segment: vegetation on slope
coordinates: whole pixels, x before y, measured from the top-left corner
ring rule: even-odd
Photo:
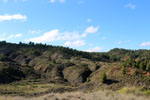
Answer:
[[[116,48],[111,50],[108,52],[98,52],[92,53],[80,51],[69,48],[59,46],[55,46],[43,44],[37,44],[30,42],[29,44],[21,43],[17,44],[13,43],[8,43],[4,41],[0,41],[0,84],[1,82],[0,88],[3,94],[9,94],[9,91],[16,91],[9,87],[7,91],[2,88],[5,82],[5,86],[9,85],[13,87],[15,83],[25,84],[25,89],[27,85],[33,82],[33,84],[37,82],[40,84],[60,84],[64,87],[65,86],[70,86],[74,88],[65,89],[69,91],[78,90],[94,90],[102,88],[105,89],[118,90],[124,87],[131,86],[138,87],[145,86],[149,91],[150,85],[149,87],[150,81],[150,50],[130,50],[120,49]],[[47,89],[51,91],[51,87],[44,89],[46,90],[41,89],[43,93],[47,93]],[[17,91],[15,92],[10,92],[13,94],[18,93]],[[102,78],[102,73],[106,74]],[[33,86],[33,91],[35,87],[39,87],[37,86]],[[30,94],[35,94],[38,92],[32,93]],[[60,88],[57,90],[61,90]],[[25,94],[25,92],[21,92]]]

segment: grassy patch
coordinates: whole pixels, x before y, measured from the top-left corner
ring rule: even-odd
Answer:
[[[117,91],[120,93],[127,94],[141,95],[146,96],[150,96],[150,89],[148,89],[144,87],[136,88],[138,87],[125,87]]]
[[[23,83],[25,84],[21,83],[5,84],[0,85],[0,95],[7,95],[18,96],[16,95],[21,96],[35,96],[40,94],[41,95],[52,92],[59,92],[59,88],[61,91],[62,89],[67,90],[68,88],[68,90],[72,88],[72,87],[67,86],[60,84],[62,85],[58,84],[42,84],[37,82],[34,82],[30,83]]]
[[[150,99],[149,97],[139,96],[132,95],[126,94],[119,94],[115,92],[111,91],[98,91],[85,93],[83,92],[75,91],[77,92],[70,92],[60,93],[62,94],[58,93],[53,93],[47,94],[42,96],[29,98],[16,96],[17,97],[5,96],[0,96],[0,100],[148,100]]]

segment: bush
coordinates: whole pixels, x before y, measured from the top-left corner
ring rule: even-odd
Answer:
[[[5,57],[7,56],[1,55],[0,56],[0,61],[6,62],[4,61],[9,61],[9,58]]]
[[[147,91],[143,91],[142,94],[145,96],[150,96],[150,90],[145,90]]]
[[[87,83],[91,81],[90,78],[87,78],[86,83],[87,81]]]
[[[100,81],[101,83],[105,83],[107,79],[106,73],[102,73],[102,75],[100,77]]]
[[[123,66],[121,70],[122,75],[125,75],[126,73],[126,68]]]
[[[145,66],[144,67],[144,62],[142,62],[139,64],[139,68],[142,70],[146,69],[144,68]]]
[[[150,71],[150,64],[147,64],[146,67],[146,71]]]
[[[56,64],[56,62],[53,58],[52,63],[52,64]]]
[[[134,87],[123,87],[125,88],[120,88],[122,89],[118,90],[119,93],[132,94],[136,94],[134,95],[140,94],[140,92],[138,88]]]
[[[30,52],[32,53],[31,54],[35,56],[40,56],[41,55],[40,51],[34,50]]]

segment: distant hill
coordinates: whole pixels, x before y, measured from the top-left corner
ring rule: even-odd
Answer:
[[[80,51],[73,49],[59,46],[55,46],[43,44],[36,44],[31,42],[27,44],[21,42],[18,44],[12,43],[8,43],[5,41],[1,41],[0,44],[0,84],[14,82],[22,80],[38,80],[42,81],[47,82],[65,83],[73,85],[78,85],[86,83],[85,87],[89,88],[91,87],[87,87],[87,84],[91,84],[92,88],[93,88],[100,84],[100,75],[105,72],[107,76],[106,84],[102,85],[105,88],[113,89],[117,89],[127,85],[140,86],[145,85],[149,87],[148,85],[150,82],[150,50],[129,50],[116,48],[111,50],[108,52],[88,52]],[[122,74],[122,70],[125,70],[125,75]]]

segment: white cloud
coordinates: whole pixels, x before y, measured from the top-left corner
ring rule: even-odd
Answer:
[[[91,27],[88,27],[85,31],[85,33],[96,33],[99,29],[98,25],[97,27],[89,26]]]
[[[9,35],[7,39],[8,39],[8,40],[13,38],[15,36],[12,34],[10,35]]]
[[[83,34],[79,34],[78,32],[62,32],[64,33],[60,33],[63,35],[59,35],[58,38],[60,40],[76,40],[82,38],[86,36],[83,32]]]
[[[88,20],[88,22],[92,22],[92,19],[88,18],[87,22]]]
[[[29,30],[28,33],[33,34],[37,34],[41,32],[41,30]]]
[[[137,7],[133,4],[131,3],[127,3],[129,4],[125,5],[125,8],[135,9]]]
[[[97,46],[97,47],[86,50],[84,51],[89,52],[98,52],[103,49],[102,48],[102,47]]]
[[[30,41],[38,43],[42,43],[49,42],[57,40],[57,37],[59,33],[59,30],[56,29],[45,33],[41,36],[29,39],[28,41]]]
[[[12,34],[8,35],[6,33],[2,33],[4,34],[0,35],[0,40],[8,40],[18,38],[23,36],[24,35],[20,33],[16,34]]]
[[[27,40],[28,41],[37,42],[38,43],[42,43],[56,41],[60,40],[65,41],[75,41],[77,42],[72,43],[75,44],[78,42],[76,40],[80,40],[81,38],[85,37],[85,34],[80,34],[77,32],[64,32],[60,33],[58,29],[56,29],[45,33],[42,35],[41,36],[32,38]],[[37,31],[28,31],[31,33],[35,33]],[[67,42],[70,43],[72,42]]]
[[[50,0],[50,4],[51,3],[57,2],[54,0]]]
[[[0,38],[0,42],[1,41],[7,40],[4,38]]]
[[[27,16],[24,16],[20,14],[16,14],[12,15],[0,15],[0,21],[4,21],[17,20],[26,20],[27,18]]]
[[[84,33],[80,36],[85,37],[88,35],[85,33]]]
[[[0,41],[6,40],[5,35],[6,37],[6,33],[2,33],[1,35],[0,33]]]
[[[79,34],[79,32],[74,31],[76,32],[63,32],[63,35],[59,36],[59,39],[62,40],[75,40],[86,37],[88,34],[89,33],[94,33],[98,32],[99,27],[95,27],[91,26],[91,27],[86,28],[84,32],[85,33]]]
[[[22,34],[20,33],[18,34],[13,34],[9,35],[6,39],[7,40],[11,39],[16,38],[22,37]]]
[[[64,44],[67,45],[71,46],[69,45],[71,44],[75,45],[74,46],[78,44],[80,41],[81,45],[83,45],[83,41],[82,44],[80,40],[79,42],[79,39],[85,36],[82,36],[82,33],[81,35],[77,32],[64,32],[60,33],[58,29],[56,29],[45,33],[42,35],[41,36],[32,38],[27,40],[28,41],[30,41],[38,43],[43,43],[55,41],[61,40],[62,41],[68,41]],[[35,33],[35,31],[30,31],[31,33]],[[70,42],[73,41],[75,42]]]
[[[31,38],[27,40],[26,41],[30,42],[28,41],[39,43],[44,43],[56,41],[60,41],[64,42],[64,45],[69,46],[75,46],[73,47],[77,46],[75,47],[79,46],[83,46],[85,44],[84,39],[88,34],[89,33],[94,33],[98,31],[98,27],[92,27],[94,26],[87,28],[84,33],[80,34],[80,33],[76,31],[72,32],[59,32],[59,31],[58,29],[52,30],[48,32],[45,32],[43,35],[36,37]],[[31,33],[36,33],[36,31],[32,30],[28,31]]]
[[[67,46],[79,47],[85,45],[85,42],[82,40],[76,40],[74,41],[68,41],[63,44]]]
[[[22,34],[20,33],[18,34],[17,34],[14,36],[15,38],[22,37]]]
[[[150,46],[150,42],[144,42],[139,45],[141,46]]]
[[[2,33],[0,36],[3,37],[7,36],[6,35],[6,33]]]

